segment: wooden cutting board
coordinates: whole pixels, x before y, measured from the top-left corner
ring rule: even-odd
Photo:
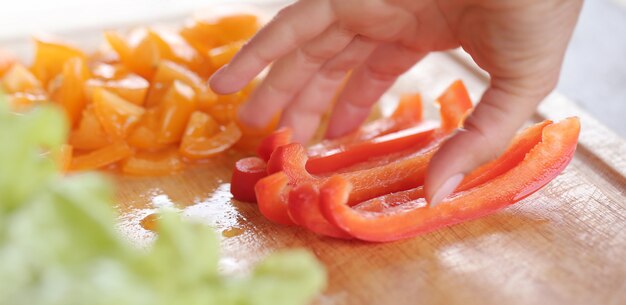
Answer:
[[[562,174],[540,191],[519,203],[490,216],[443,229],[404,241],[382,244],[338,240],[317,236],[299,228],[276,225],[264,219],[255,205],[232,200],[228,190],[232,165],[241,156],[235,153],[210,160],[206,163],[175,176],[154,178],[117,177],[122,230],[139,243],[153,239],[155,235],[139,226],[139,220],[159,207],[174,206],[186,216],[203,222],[222,233],[222,267],[225,272],[244,271],[266,254],[285,248],[306,248],[314,252],[327,268],[329,275],[329,286],[316,303],[325,304],[626,304],[626,143],[560,95],[554,94],[543,103],[534,120],[557,119],[575,115],[581,117],[582,127],[579,147],[572,162]],[[395,96],[402,92],[422,92],[428,104],[454,79],[461,78],[468,86],[473,99],[477,100],[486,84],[485,76],[459,52],[432,55],[402,78],[383,101],[383,112],[392,107]],[[431,106],[425,113],[433,117],[436,111]]]
[[[147,244],[156,236],[139,225],[141,219],[161,207],[174,206],[185,216],[205,223],[222,234],[222,269],[226,272],[244,272],[264,255],[278,250],[290,248],[306,248],[314,252],[327,268],[329,275],[329,284],[324,294],[316,300],[317,304],[609,304],[626,304],[626,142],[559,94],[553,94],[542,105],[533,120],[558,119],[574,115],[581,117],[582,127],[579,147],[572,162],[562,174],[540,191],[519,203],[490,216],[436,231],[404,241],[382,244],[335,240],[317,236],[299,228],[276,225],[264,219],[255,205],[232,200],[229,191],[229,182],[232,165],[241,155],[235,153],[219,157],[174,176],[150,178],[116,177],[120,215],[120,229],[138,244]],[[384,113],[392,109],[399,93],[421,91],[427,106],[454,80],[460,78],[466,83],[474,100],[478,100],[487,83],[485,75],[460,52],[431,55],[401,79],[380,104]],[[100,29],[89,29],[81,32],[60,34],[88,48],[97,46],[101,42]],[[21,39],[2,43],[19,54],[29,54],[30,44]],[[436,108],[430,106],[425,110],[428,117],[437,118]],[[182,17],[176,17],[162,22],[179,24]],[[277,7],[267,6],[270,11]]]

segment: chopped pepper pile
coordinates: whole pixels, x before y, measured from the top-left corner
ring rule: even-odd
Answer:
[[[12,110],[21,113],[48,101],[61,106],[71,126],[71,133],[65,149],[65,168],[69,170],[89,170],[103,168],[118,168],[124,173],[136,175],[163,175],[181,170],[187,162],[215,156],[233,147],[248,151],[255,149],[261,139],[272,131],[276,122],[264,129],[254,130],[243,126],[236,121],[236,110],[253,88],[254,84],[235,94],[220,97],[209,89],[206,83],[211,74],[229,61],[246,40],[258,30],[259,23],[255,15],[241,14],[194,20],[179,28],[137,28],[126,33],[104,32],[106,44],[95,53],[88,53],[67,43],[51,37],[36,37],[33,64],[27,67],[6,51],[0,51],[0,88],[7,93]]]
[[[580,125],[577,118],[569,118],[557,123],[545,121],[527,128],[519,133],[501,156],[467,174],[464,180],[454,193],[437,206],[429,206],[424,199],[423,184],[428,163],[441,144],[456,129],[462,126],[464,118],[472,111],[472,103],[462,82],[456,80],[438,99],[442,121],[438,124],[421,120],[421,103],[418,95],[404,97],[394,115],[371,123],[355,133],[340,139],[320,143],[305,149],[302,145],[291,142],[289,129],[277,130],[262,142],[258,152],[259,156],[242,159],[235,166],[231,188],[234,198],[244,201],[256,201],[262,214],[275,223],[286,225],[298,225],[318,234],[337,238],[384,242],[407,238],[442,227],[480,217],[519,201],[538,190],[558,175],[572,159],[577,143]],[[414,116],[409,120],[403,115],[407,108]],[[396,126],[397,128],[378,128],[381,126]]]

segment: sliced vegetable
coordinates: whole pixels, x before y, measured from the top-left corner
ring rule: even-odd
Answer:
[[[161,144],[170,144],[179,142],[181,139],[188,121],[191,115],[196,109],[195,93],[192,88],[183,83],[175,80],[163,99],[162,103],[158,106],[159,118],[159,132],[157,136],[157,142]]]
[[[51,37],[40,36],[35,38],[35,57],[31,69],[36,77],[39,79],[44,86],[57,75],[61,73],[66,62],[67,61],[72,58],[79,58],[86,61],[86,55],[79,49],[67,43]]]
[[[233,121],[222,130],[213,136],[207,137],[199,136],[201,137],[184,137],[180,147],[180,151],[183,156],[193,160],[208,158],[225,151],[234,145],[241,137],[241,132],[238,127]]]
[[[93,93],[93,99],[94,111],[102,126],[109,136],[115,139],[125,139],[131,128],[138,123],[145,112],[144,108],[138,106],[103,88],[96,88]]]
[[[0,83],[3,90],[7,93],[16,93],[20,92],[33,93],[38,93],[43,91],[43,86],[39,80],[27,69],[22,65],[17,63],[12,65],[8,71],[4,73]]]
[[[2,77],[6,71],[7,71],[18,61],[15,55],[12,53],[6,50],[2,49],[0,49],[0,77]]]
[[[434,207],[427,206],[425,200],[421,198],[404,202],[396,208],[385,209],[381,212],[373,212],[353,209],[348,206],[348,200],[352,187],[348,180],[340,176],[331,177],[321,189],[321,208],[326,218],[353,236],[362,240],[383,242],[407,238],[442,227],[451,225],[483,216],[515,203],[533,193],[555,178],[567,165],[572,159],[576,146],[580,125],[577,118],[571,118],[546,126],[543,130],[542,140],[529,152],[521,162],[511,169],[487,182],[464,191],[456,193]]]
[[[77,155],[73,157],[69,170],[76,171],[93,170],[107,166],[129,157],[133,154],[133,150],[125,143],[115,143],[82,155]]]
[[[86,107],[83,111],[81,119],[77,128],[70,133],[69,142],[70,145],[77,149],[84,150],[92,150],[101,148],[111,143],[109,136],[105,131],[104,128],[95,113],[93,104]]]
[[[163,151],[155,152],[139,152],[128,158],[122,162],[122,171],[128,174],[144,176],[153,176],[173,174],[180,171],[184,168],[184,164],[176,148],[171,148]]]
[[[136,105],[143,106],[149,87],[149,83],[143,78],[133,73],[129,73],[122,76],[116,76],[112,79],[89,79],[85,85],[86,91],[88,96],[93,96],[93,91],[97,88],[102,88],[111,92]]]
[[[453,130],[434,130],[426,128],[417,133],[422,142],[403,141],[392,135],[381,137],[389,142],[379,142],[375,141],[364,143],[359,153],[369,152],[371,147],[379,147],[378,152],[383,155],[372,155],[372,157],[381,156],[357,167],[339,174],[355,185],[349,203],[353,204],[388,193],[401,191],[422,185],[427,165],[431,157],[435,153],[446,134]],[[307,170],[309,158],[300,144],[289,144],[278,148],[272,153],[267,165],[268,174],[281,172],[287,177],[287,181],[279,189],[276,184],[283,179],[275,178],[270,179],[271,175],[259,181],[255,187],[260,211],[269,219],[275,222],[283,224],[294,224],[292,217],[298,219],[312,218],[312,222],[300,221],[301,225],[320,223],[321,215],[314,213],[320,209],[309,208],[305,209],[297,207],[299,201],[287,202],[292,187],[305,183],[310,183],[316,187],[321,186],[327,178],[313,175]],[[455,119],[463,119],[462,115],[449,115],[468,112],[462,107],[471,107],[471,103],[466,103],[466,97],[461,97],[457,100],[449,98],[441,100],[442,121],[442,126],[459,126],[459,122],[449,122]],[[324,224],[324,226],[309,226],[308,229],[321,234],[327,234],[332,224]],[[413,144],[412,150],[406,151],[395,151],[391,149],[385,149],[385,143],[391,143],[392,148],[403,149]],[[342,168],[341,164],[330,164],[335,168]],[[352,164],[351,159],[347,157],[346,166]],[[458,85],[454,85],[447,90],[456,89]],[[290,211],[275,212],[282,209]],[[321,156],[318,158],[326,158],[329,156]],[[394,143],[401,143],[398,147]],[[424,131],[426,135],[419,134]]]
[[[85,107],[87,102],[87,98],[83,89],[86,82],[90,74],[83,58],[75,57],[67,60],[63,66],[63,70],[51,83],[50,87],[54,87],[50,91],[50,98],[61,106],[65,111],[71,126],[77,124],[81,114]]]
[[[267,176],[266,162],[258,157],[249,157],[238,160],[235,164],[231,180],[230,189],[231,194],[233,194],[233,198],[241,201],[250,202],[256,202],[256,197],[254,187],[259,180]]]

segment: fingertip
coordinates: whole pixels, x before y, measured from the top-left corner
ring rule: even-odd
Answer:
[[[241,83],[240,79],[234,76],[228,69],[228,65],[225,65],[216,71],[210,78],[208,82],[210,87],[215,93],[224,95],[229,94],[235,93],[241,90],[246,85]]]

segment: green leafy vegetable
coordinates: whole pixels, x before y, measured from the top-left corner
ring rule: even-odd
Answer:
[[[323,288],[326,278],[323,268],[307,251],[295,251],[273,254],[259,264],[248,277],[226,277],[217,272],[218,252],[218,240],[212,231],[200,225],[181,221],[177,215],[165,212],[159,225],[159,237],[152,248],[147,251],[140,250],[127,243],[115,229],[115,214],[112,208],[112,190],[103,178],[95,174],[83,174],[66,177],[60,175],[52,158],[45,156],[45,151],[55,151],[65,139],[66,126],[61,116],[54,108],[41,107],[23,115],[9,114],[4,96],[0,93],[0,200],[0,304],[23,305],[76,305],[89,304],[142,305],[249,304],[253,305],[276,304],[305,304]]]

